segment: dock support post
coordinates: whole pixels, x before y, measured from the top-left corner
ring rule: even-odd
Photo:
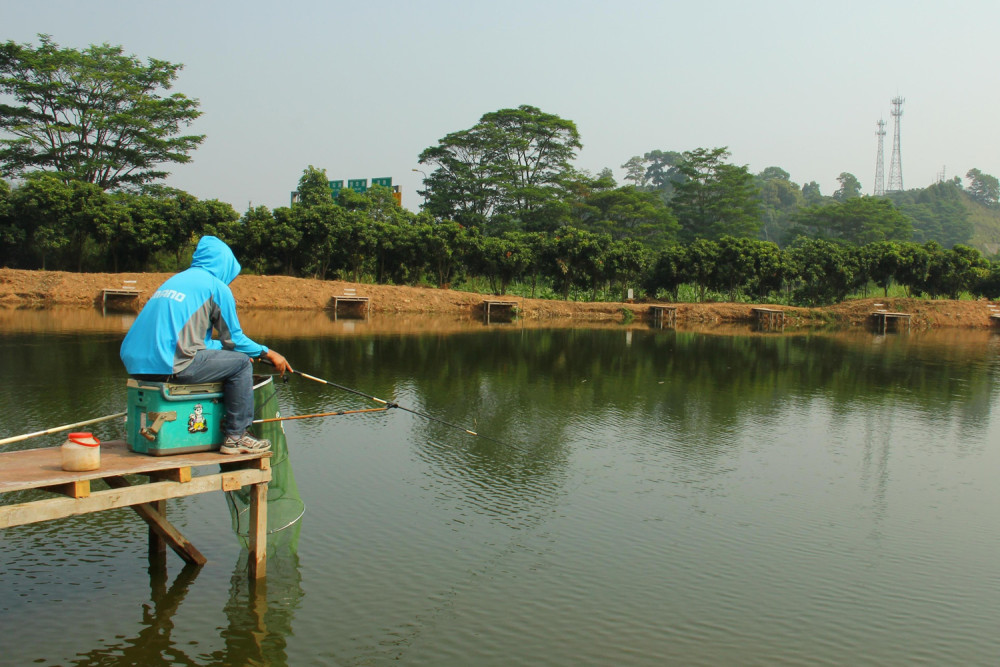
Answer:
[[[166,542],[150,524],[148,527],[148,537],[149,543],[148,558],[151,565],[156,565],[165,564],[167,546]],[[160,516],[166,518],[167,514],[167,505],[166,500],[158,500],[150,504]]]
[[[249,541],[248,539],[250,579],[255,580],[263,579],[266,575],[267,507],[267,497],[268,483],[252,484],[250,496],[249,519]]]

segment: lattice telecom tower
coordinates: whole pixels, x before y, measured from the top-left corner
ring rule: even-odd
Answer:
[[[881,119],[877,123],[878,129],[876,133],[878,138],[878,145],[876,166],[874,192],[874,196],[885,196],[884,163],[884,151],[885,121]]]
[[[891,99],[892,108],[891,113],[894,119],[894,130],[893,147],[889,175],[888,192],[901,192],[903,189],[903,182],[901,165],[900,144],[900,121],[902,114],[902,105],[905,99],[898,96]]]

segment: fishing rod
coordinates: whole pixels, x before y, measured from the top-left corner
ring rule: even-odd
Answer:
[[[295,374],[315,382],[328,385],[333,387],[368,399],[386,406],[386,409],[397,408],[415,415],[465,432],[470,435],[484,438],[502,444],[507,444],[500,441],[482,435],[477,432],[456,424],[441,419],[433,416],[398,404],[398,403],[377,397],[366,393],[331,381],[316,377],[300,371],[291,371]]]
[[[333,416],[337,416],[362,413],[381,412],[387,411],[389,407],[382,407],[380,408],[358,409],[300,415],[253,420],[252,424],[257,424],[283,421]]]
[[[10,437],[0,440],[0,445],[4,445],[28,439],[34,437],[55,433],[105,421],[126,416],[127,412],[122,412],[114,414],[61,426],[22,435]]]
[[[506,446],[523,451],[526,451],[521,447],[486,436],[457,424],[449,422],[429,414],[400,405],[395,402],[386,400],[350,387],[343,385],[296,370],[291,370],[290,372],[303,378],[363,397],[385,406],[384,410],[395,408],[402,410],[423,418],[464,432],[470,435],[482,438]],[[262,358],[262,362],[273,366],[269,360]]]

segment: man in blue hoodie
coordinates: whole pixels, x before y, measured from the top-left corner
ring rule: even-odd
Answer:
[[[253,419],[252,358],[266,359],[281,373],[292,372],[292,368],[281,354],[253,341],[242,332],[236,311],[236,304],[229,286],[242,269],[228,245],[213,236],[203,236],[197,245],[190,268],[169,278],[150,298],[129,330],[121,346],[120,355],[128,374],[142,380],[190,384],[223,381],[223,398],[226,409],[225,438],[220,450],[225,455],[269,450],[271,444],[268,440],[258,439],[247,431]],[[219,339],[213,339],[213,329],[219,333]]]

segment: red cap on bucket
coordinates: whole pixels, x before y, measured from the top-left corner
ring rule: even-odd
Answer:
[[[74,432],[68,434],[69,440],[76,444],[86,446],[99,446],[100,444],[99,440],[93,436],[91,432]]]

